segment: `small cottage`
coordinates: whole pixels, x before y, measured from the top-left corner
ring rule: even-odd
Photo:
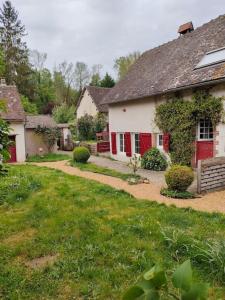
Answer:
[[[38,134],[37,134],[36,130],[38,127],[45,128],[55,128],[58,126],[57,125],[53,118],[49,115],[26,115],[25,132],[26,152],[26,156],[30,156],[42,154],[45,154],[49,152],[48,146],[44,140],[42,135]],[[54,153],[57,149],[57,141],[51,150]]]
[[[112,158],[123,161],[128,161],[131,156],[135,153],[142,155],[145,151],[154,146],[164,153],[169,152],[169,133],[161,132],[155,122],[155,117],[156,107],[172,98],[177,97],[187,100],[191,99],[195,92],[202,89],[206,90],[214,96],[218,97],[225,96],[225,15],[223,15],[195,29],[191,22],[181,25],[178,31],[179,37],[167,43],[145,52],[130,69],[124,79],[117,83],[115,87],[109,91],[104,98],[102,103],[107,104],[109,108],[109,124],[111,147],[111,154]],[[198,161],[217,156],[225,156],[225,126],[222,122],[214,128],[210,119],[202,117],[196,129],[195,152],[193,159],[195,166]]]
[[[83,90],[78,102],[77,107],[77,119],[78,119],[86,114],[93,116],[93,117],[97,115],[98,112],[104,113],[108,120],[108,105],[104,104],[101,104],[102,101],[104,96],[112,89],[110,88],[106,88],[90,86],[86,86]]]
[[[6,112],[2,113],[1,116],[4,120],[8,122],[10,127],[10,133],[9,137],[12,142],[9,150],[11,157],[9,162],[24,162],[26,158],[25,149],[25,131],[24,127],[25,121],[25,114],[21,103],[20,96],[17,90],[16,86],[9,86],[5,84],[5,80],[2,78],[0,86],[0,98],[6,105]]]

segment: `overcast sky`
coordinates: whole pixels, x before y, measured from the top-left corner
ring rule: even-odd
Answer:
[[[21,20],[25,24],[28,35],[26,39],[29,49],[37,49],[48,54],[47,67],[53,68],[55,64],[62,62],[64,60],[71,62],[81,61],[86,62],[90,67],[94,64],[102,64],[104,67],[104,71],[113,72],[114,59],[120,56],[125,55],[136,50],[143,51],[147,50],[177,37],[177,30],[180,25],[189,21],[193,21],[195,28],[222,14],[225,14],[225,0],[108,0],[12,0],[13,4],[19,12]]]

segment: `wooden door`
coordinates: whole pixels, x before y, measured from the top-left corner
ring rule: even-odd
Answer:
[[[15,136],[11,136],[9,137],[12,144],[11,144],[9,148],[10,156],[11,156],[8,162],[10,163],[14,163],[17,162],[16,149],[16,141]]]

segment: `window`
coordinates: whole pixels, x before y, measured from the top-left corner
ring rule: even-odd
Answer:
[[[125,134],[121,133],[119,135],[119,142],[120,148],[120,152],[125,152],[125,140],[124,135]]]
[[[162,148],[163,146],[163,134],[158,134],[157,137],[157,146],[158,148]]]
[[[199,140],[212,140],[213,138],[213,129],[212,122],[208,119],[202,119],[201,121],[200,119],[199,126]]]
[[[199,68],[203,67],[220,63],[225,61],[225,48],[221,48],[207,53],[205,55],[201,60],[196,67],[197,68]]]
[[[140,135],[137,133],[135,133],[134,136],[134,145],[135,149],[134,150],[135,154],[140,154]]]

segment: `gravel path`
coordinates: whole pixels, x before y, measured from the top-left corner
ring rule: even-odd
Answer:
[[[160,195],[160,191],[161,185],[156,183],[145,184],[131,185],[121,179],[94,173],[85,171],[82,171],[77,168],[71,167],[67,161],[61,161],[57,162],[33,163],[34,165],[47,167],[59,170],[71,175],[74,175],[97,181],[101,183],[109,185],[116,189],[120,189],[124,190],[132,195],[136,198],[140,199],[144,199],[154,201],[168,205],[174,205],[178,207],[190,207],[196,210],[210,212],[218,212],[225,213],[225,191],[216,192],[207,194],[201,197],[196,199],[184,200],[170,199]]]

